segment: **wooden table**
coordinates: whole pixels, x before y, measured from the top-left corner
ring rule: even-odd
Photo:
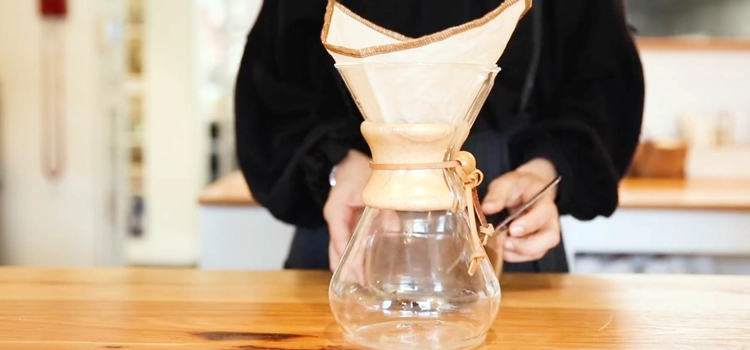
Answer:
[[[0,349],[35,349],[204,349],[267,350],[290,349],[331,350],[356,349],[344,341],[329,311],[326,288],[331,274],[323,272],[229,272],[189,270],[151,270],[137,269],[103,270],[68,270],[21,268],[1,268],[0,273]],[[502,278],[503,296],[500,314],[488,338],[486,349],[750,349],[750,277],[621,275],[617,276],[549,275],[507,275]]]

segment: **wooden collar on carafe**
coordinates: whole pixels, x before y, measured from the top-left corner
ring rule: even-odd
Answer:
[[[454,160],[445,162],[414,164],[385,164],[371,163],[371,168],[375,170],[418,170],[441,169],[454,169],[459,176],[463,183],[470,223],[470,228],[472,232],[471,237],[474,249],[468,271],[469,275],[473,275],[478,267],[481,260],[487,257],[483,248],[488,242],[489,237],[494,234],[494,228],[492,224],[488,223],[481,209],[477,188],[483,179],[483,173],[477,169],[475,157],[471,153],[464,151],[460,151]],[[484,234],[483,239],[480,239],[479,233]]]

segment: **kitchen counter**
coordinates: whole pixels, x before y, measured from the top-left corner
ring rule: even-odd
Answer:
[[[620,208],[658,209],[694,209],[737,210],[750,210],[750,179],[745,180],[695,179],[659,179],[627,178],[622,181],[620,188]],[[241,173],[236,171],[221,178],[207,187],[201,195],[199,200],[201,205],[208,206],[257,206],[258,204],[254,199]]]
[[[637,36],[636,41],[638,49],[644,51],[750,51],[750,40],[743,39],[725,38],[714,37],[706,38],[700,38],[678,37],[674,36],[670,37],[651,37]]]
[[[73,349],[357,349],[342,340],[341,332],[328,310],[327,288],[330,274],[326,272],[241,272],[186,270],[111,269],[70,270],[0,267],[0,348],[17,350],[36,349],[62,350]],[[750,277],[613,275],[607,276],[564,275],[503,275],[503,297],[500,313],[483,349],[737,349],[750,347]]]
[[[660,179],[638,178],[628,178],[622,181],[620,188],[620,208],[657,209],[725,210],[739,210],[750,211],[750,179]]]
[[[584,255],[603,256],[620,255],[722,257],[750,257],[750,233],[746,230],[750,225],[750,180],[678,179],[659,179],[627,178],[621,182],[619,209],[609,218],[600,217],[592,221],[579,221],[569,216],[561,217],[562,228],[569,265],[574,273],[578,270],[577,257]],[[222,269],[282,269],[293,235],[294,227],[278,221],[264,208],[255,202],[241,174],[237,171],[212,184],[201,197],[200,218],[201,255],[199,267]],[[711,267],[713,273],[733,273],[718,267]],[[740,269],[743,273],[750,271],[749,267]]]
[[[220,178],[212,183],[204,189],[199,198],[199,205],[220,206],[254,206],[258,205],[253,197],[243,176],[240,171],[235,171]]]

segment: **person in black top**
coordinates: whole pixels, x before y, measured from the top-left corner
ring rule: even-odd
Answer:
[[[504,271],[539,272],[568,272],[558,217],[566,214],[583,221],[613,214],[618,204],[618,183],[628,170],[640,136],[644,99],[644,81],[640,58],[628,25],[622,0],[535,0],[532,9],[521,19],[498,65],[502,70],[463,148],[473,153],[486,179],[479,189],[483,210],[495,224],[506,209],[517,207],[558,175],[563,178],[556,190],[513,223],[506,243]],[[362,119],[320,39],[327,0],[266,0],[249,35],[237,79],[235,100],[237,149],[240,166],[256,200],[280,220],[297,227],[285,267],[299,269],[334,269],[352,232],[361,205],[361,192],[369,175],[369,150],[359,130]],[[502,0],[341,0],[342,4],[374,23],[410,37],[419,37],[477,19],[501,4]]]

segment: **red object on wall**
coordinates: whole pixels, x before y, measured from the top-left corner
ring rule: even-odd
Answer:
[[[40,10],[42,17],[54,17],[56,18],[65,17],[67,13],[67,0],[40,0]]]

